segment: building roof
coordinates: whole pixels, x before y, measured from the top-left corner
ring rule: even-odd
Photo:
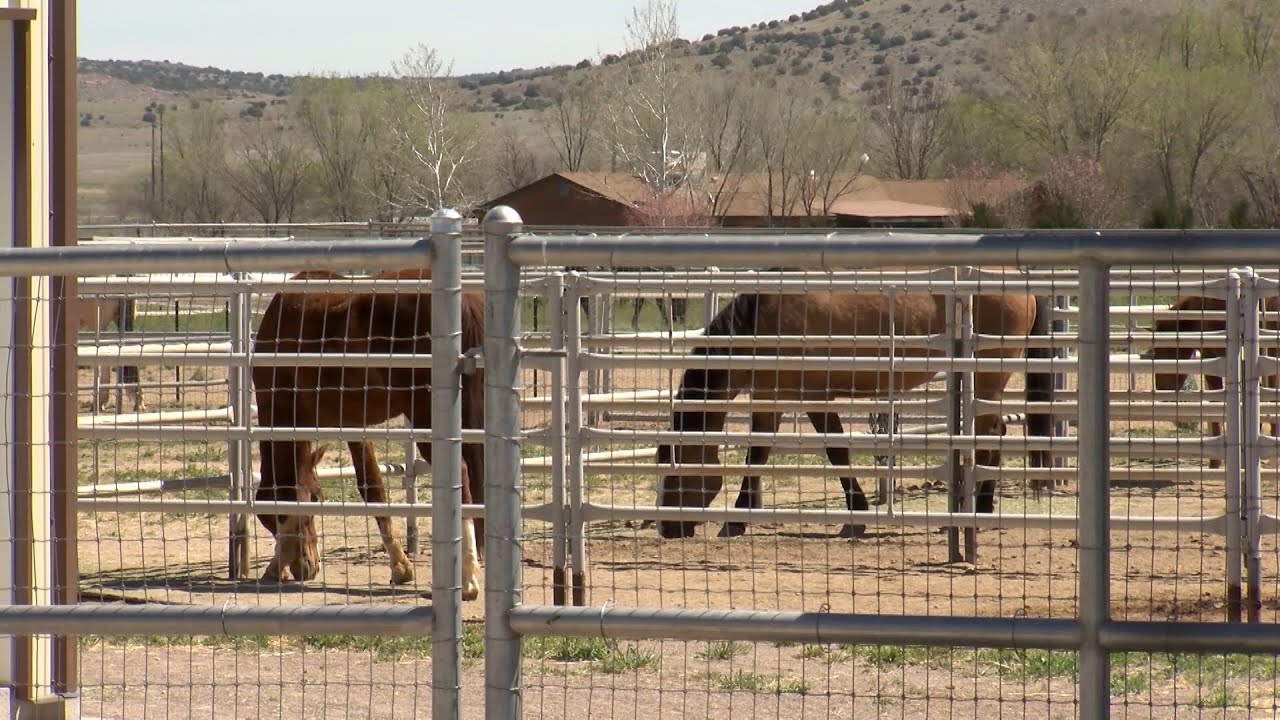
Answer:
[[[640,179],[627,173],[588,172],[560,172],[551,174],[577,185],[597,195],[629,206],[647,198],[651,195],[648,185]]]
[[[949,180],[898,180],[877,178],[867,174],[849,173],[835,176],[826,184],[828,214],[872,218],[944,218],[956,214],[955,205],[964,206],[975,195],[986,201],[998,201],[1018,190],[1007,183],[990,182],[968,183],[963,193]],[[769,174],[760,172],[723,174],[709,174],[698,189],[707,193],[708,199],[715,203],[715,214],[724,217],[792,217],[821,214],[822,192],[811,203],[813,207],[806,211],[798,182],[792,177],[784,188],[777,177],[771,195]],[[651,198],[650,189],[642,180],[628,173],[592,172],[555,172],[525,187],[554,180],[567,181],[593,194],[628,207]],[[492,207],[521,192],[522,188],[485,203],[483,207]],[[772,208],[765,208],[766,199],[772,199]]]
[[[853,198],[843,198],[832,204],[830,210],[833,215],[838,215],[881,219],[898,218],[946,218],[956,214],[952,208],[893,200],[864,200]]]

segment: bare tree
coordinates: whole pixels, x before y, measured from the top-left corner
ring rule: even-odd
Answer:
[[[677,62],[674,44],[679,38],[675,0],[646,0],[645,4],[634,9],[626,24],[626,45],[628,54],[620,63],[619,77],[613,78],[614,95],[606,107],[610,149],[618,158],[657,192],[676,186],[686,177],[684,164],[699,150],[691,114],[692,100],[687,92],[690,73]]]
[[[589,70],[555,91],[551,96],[552,106],[543,113],[543,128],[557,155],[561,168],[574,173],[585,169],[589,154],[597,141],[602,119],[604,89],[596,72]]]
[[[737,78],[725,79],[717,76],[701,82],[699,113],[700,132],[707,155],[707,171],[712,177],[703,185],[710,198],[712,216],[722,216],[731,199],[740,191],[746,171],[752,168],[756,155],[755,138],[759,121],[759,110],[770,101],[759,84]]]
[[[1234,150],[1250,123],[1251,98],[1256,94],[1255,78],[1242,71],[1242,65],[1253,63],[1248,52],[1242,55],[1222,39],[1231,37],[1231,21],[1225,14],[1186,6],[1168,23],[1159,51],[1146,76],[1144,94],[1147,99],[1137,125],[1151,159],[1150,164],[1162,191],[1161,205],[1183,223],[1212,224],[1218,213],[1213,206],[1214,188],[1222,174],[1234,165]]]
[[[879,132],[878,152],[884,155],[892,176],[903,179],[923,179],[928,178],[949,141],[949,127],[947,110],[948,92],[944,85],[934,82],[926,83],[922,88],[902,82],[900,74],[892,69],[884,88],[871,99],[870,115]]]
[[[312,145],[315,153],[318,185],[317,197],[320,210],[334,220],[343,221],[364,220],[368,203],[363,176],[367,173],[369,128],[357,109],[357,86],[352,78],[298,78],[294,85],[292,105],[299,125]]]
[[[801,159],[802,128],[813,105],[793,93],[788,93],[761,110],[760,122],[756,129],[755,140],[760,156],[763,179],[759,190],[767,222],[771,227],[780,216],[784,218],[794,215],[799,194],[798,187],[801,171],[807,171]]]
[[[1252,125],[1249,141],[1250,152],[1240,154],[1237,170],[1251,198],[1256,221],[1265,227],[1273,228],[1280,227],[1280,139],[1273,130],[1280,125],[1280,70],[1272,68],[1262,77],[1259,90],[1260,105],[1256,120]]]
[[[1239,32],[1239,43],[1249,69],[1253,74],[1259,74],[1272,64],[1275,52],[1274,43],[1277,32],[1280,28],[1280,7],[1272,0],[1232,0],[1230,9]]]
[[[172,152],[168,158],[166,204],[166,216],[180,220],[201,223],[235,220],[235,196],[226,181],[227,146],[225,129],[226,115],[214,102],[197,100],[195,108],[176,117],[172,122],[170,131]]]
[[[401,85],[408,99],[404,114],[397,117],[396,131],[409,155],[417,162],[413,197],[429,208],[455,207],[468,208],[476,201],[464,186],[465,170],[475,159],[481,144],[481,134],[478,126],[464,114],[461,92],[450,78],[452,67],[444,62],[435,49],[420,44],[405,55],[393,68],[394,74],[402,76]]]
[[[311,161],[299,139],[282,124],[272,121],[258,121],[242,125],[233,144],[234,162],[229,168],[232,189],[265,224],[291,221],[298,206],[306,176],[310,169]]]
[[[364,127],[368,128],[368,137],[365,144],[368,167],[361,186],[371,202],[371,215],[380,222],[401,223],[430,213],[431,209],[414,194],[416,162],[411,156],[398,130],[400,120],[406,113],[407,98],[391,81],[369,81],[361,92],[356,107]]]
[[[513,127],[507,126],[500,131],[494,145],[494,156],[491,161],[496,175],[495,179],[500,193],[510,192],[525,186],[542,176],[544,165],[543,161]]]
[[[1130,117],[1141,101],[1137,89],[1145,68],[1149,66],[1150,53],[1143,34],[1111,13],[1074,25],[1056,24],[1049,28],[1035,30],[1011,44],[993,66],[1008,90],[993,106],[997,113],[1039,147],[1042,153],[1053,155],[1084,155],[1101,160],[1103,151],[1123,121]]]
[[[825,219],[830,216],[833,204],[852,191],[861,177],[867,161],[865,124],[858,109],[848,104],[827,103],[819,108],[812,108],[805,117],[801,117],[798,127],[800,138],[796,166],[799,176],[796,184],[797,196],[806,215]]]

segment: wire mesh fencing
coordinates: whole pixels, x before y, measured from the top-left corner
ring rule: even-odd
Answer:
[[[593,717],[656,717],[673,712],[726,716],[741,712],[808,717],[1009,713],[1068,718],[1095,704],[1080,695],[1082,657],[1071,642],[1009,635],[1002,642],[980,639],[987,620],[1008,618],[1074,622],[1083,615],[1080,538],[1089,512],[1081,508],[1082,447],[1082,347],[1103,347],[1109,376],[1100,389],[1109,420],[1099,448],[1109,461],[1107,614],[1117,622],[1258,622],[1257,586],[1274,583],[1274,571],[1251,566],[1273,546],[1247,480],[1268,444],[1257,439],[1257,379],[1268,369],[1265,307],[1251,271],[1204,267],[1111,266],[1093,291],[1076,267],[799,271],[721,268],[583,268],[547,281],[562,289],[563,379],[543,397],[535,388],[525,406],[563,403],[563,434],[539,432],[549,449],[530,443],[526,490],[539,515],[524,530],[525,606],[515,613],[524,637],[525,712],[564,717],[590,697]],[[1110,654],[1103,699],[1117,716],[1171,717],[1187,706],[1242,718],[1274,701],[1275,667],[1269,657],[1130,651],[1120,642]],[[932,618],[960,621],[921,646],[893,618],[908,624]],[[543,258],[590,255],[558,237],[529,237]],[[1106,325],[1104,341],[1090,340],[1080,315],[1087,302]],[[858,614],[896,629],[870,630],[854,621]],[[972,622],[974,636],[938,639]]]
[[[869,241],[822,236],[823,270],[799,270],[798,249],[747,240],[733,253],[734,236],[666,239],[673,258],[702,242],[717,268],[644,253],[648,238],[530,236],[507,214],[488,233],[483,269],[464,260],[456,235],[405,241],[192,245],[182,262],[163,244],[101,254],[72,252],[39,271],[81,276],[75,397],[78,605],[61,614],[0,612],[11,631],[83,633],[75,652],[82,711],[96,717],[388,717],[447,716],[638,717],[762,714],[808,717],[973,715],[1171,717],[1192,711],[1241,718],[1274,709],[1276,545],[1274,309],[1280,275],[1265,268],[1125,266],[1088,262],[883,269],[862,260],[826,267]],[[10,336],[10,358],[37,358],[53,341],[25,330]],[[49,299],[27,264],[30,283],[16,283],[18,318]],[[11,581],[40,605],[39,573]],[[1050,247],[1031,239],[1009,262]]]
[[[473,519],[483,494],[483,392],[474,357],[483,341],[483,301],[477,275],[463,272],[456,235],[446,232],[429,240],[380,241],[184,244],[191,257],[166,265],[170,244],[65,251],[41,265],[41,272],[80,274],[74,384],[64,390],[76,406],[76,432],[78,604],[69,608],[11,608],[9,627],[82,632],[75,650],[79,673],[58,682],[78,688],[81,713],[95,717],[417,717],[483,694],[478,682],[458,693],[460,669],[476,665],[482,655],[479,548],[473,521],[459,519],[463,503]],[[36,278],[16,284],[19,308],[48,303]],[[16,338],[8,354],[33,360],[45,349]],[[153,271],[122,275],[132,265]]]

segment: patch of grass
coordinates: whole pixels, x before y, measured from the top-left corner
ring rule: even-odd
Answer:
[[[616,648],[603,659],[596,662],[593,666],[601,672],[609,674],[616,674],[644,669],[657,664],[657,658],[653,653],[641,650],[638,645],[632,644],[622,648]]]
[[[379,661],[391,661],[406,658],[425,658],[431,655],[431,637],[370,636],[344,635],[303,636],[302,643],[305,648],[320,650],[356,650],[372,652]]]
[[[741,670],[737,670],[727,674],[714,673],[708,677],[718,688],[733,691],[743,691],[755,693],[782,694],[807,694],[810,690],[807,684],[802,681],[779,676],[773,677]]]
[[[617,642],[598,638],[586,638],[555,636],[528,637],[524,643],[525,655],[561,662],[601,661],[617,650]]]
[[[1010,650],[1006,649],[992,650],[977,650],[976,657],[980,663],[993,665],[999,674],[1003,676],[1011,674],[1024,679],[1042,679],[1074,676],[1076,672],[1076,657],[1074,653],[1037,650]]]
[[[1151,663],[1169,668],[1169,674],[1178,676],[1194,684],[1202,687],[1212,683],[1219,683],[1235,679],[1274,680],[1280,677],[1280,658],[1239,654],[1227,655],[1153,655]]]
[[[464,662],[470,660],[474,661],[483,658],[484,650],[484,628],[483,623],[470,622],[472,623],[463,623],[463,629],[461,641],[461,651]]]
[[[705,649],[696,654],[696,657],[710,661],[719,660],[728,660],[733,658],[748,651],[749,647],[748,644],[729,641],[716,641],[708,643]]]
[[[833,662],[860,659],[870,664],[881,668],[928,664],[934,659],[934,655],[947,650],[910,646],[872,645],[844,645],[828,654],[828,659]]]
[[[79,647],[93,647],[99,644],[124,647],[136,646],[153,647],[190,647],[223,648],[241,651],[260,651],[279,645],[279,638],[263,635],[229,636],[225,635],[203,636],[182,635],[168,636],[117,636],[83,635],[78,638]]]
[[[1150,677],[1148,673],[1136,671],[1129,671],[1122,668],[1113,668],[1111,675],[1110,692],[1111,696],[1125,696],[1147,691],[1150,687]]]
[[[802,658],[811,659],[822,658],[827,656],[829,650],[828,646],[813,644],[806,644],[801,647],[800,656]]]
[[[1201,695],[1197,697],[1195,703],[1197,707],[1206,708],[1225,708],[1231,706],[1238,706],[1242,704],[1235,698],[1233,693],[1230,688],[1220,687],[1207,696]]]

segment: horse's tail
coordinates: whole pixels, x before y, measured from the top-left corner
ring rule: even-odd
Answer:
[[[1044,372],[1026,372],[1026,401],[1031,402],[1052,402],[1054,394],[1054,377],[1052,373]],[[1052,330],[1052,306],[1049,297],[1035,296],[1035,316],[1030,335],[1035,336],[1048,336]],[[1053,434],[1053,413],[1037,413],[1027,413],[1026,420],[1026,435],[1048,437]],[[1029,359],[1048,359],[1053,357],[1053,350],[1049,348],[1029,348],[1025,356]],[[1041,451],[1031,452],[1029,459],[1033,467],[1048,467],[1049,453]]]

